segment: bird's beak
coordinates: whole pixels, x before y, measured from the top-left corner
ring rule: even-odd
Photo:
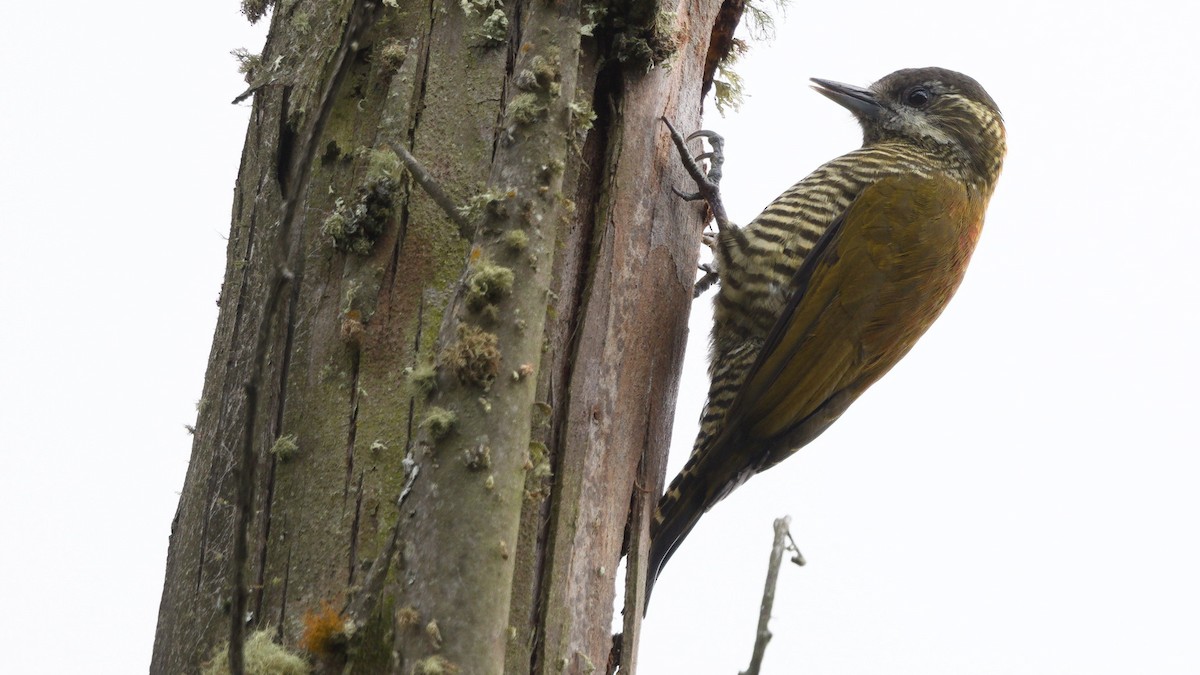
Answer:
[[[869,90],[852,85],[816,78],[810,80],[816,84],[811,87],[823,95],[849,110],[857,116],[866,119],[874,119],[879,117],[885,110],[884,106],[880,103],[875,94]]]

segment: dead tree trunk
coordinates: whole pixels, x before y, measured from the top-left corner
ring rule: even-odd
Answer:
[[[262,631],[322,672],[600,673],[610,653],[614,579],[632,503],[632,558],[639,558],[650,506],[661,485],[703,214],[669,191],[686,182],[659,117],[696,129],[709,42],[720,3],[584,5],[575,0],[466,0],[456,3],[279,0],[264,51],[252,69],[254,105],[234,201],[227,267],[191,460],[173,527],[151,670],[156,673],[194,673],[229,644],[234,612],[247,633]],[[417,183],[393,148],[410,151],[464,213],[455,223]],[[250,478],[245,523],[244,601],[234,588],[240,478]],[[624,666],[632,671],[639,611],[628,612]],[[635,574],[631,607],[642,606]]]

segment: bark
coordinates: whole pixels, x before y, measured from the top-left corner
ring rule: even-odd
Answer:
[[[623,535],[631,515],[631,558],[640,560],[650,506],[661,487],[701,226],[699,209],[675,199],[669,187],[686,181],[658,117],[666,114],[683,129],[697,128],[709,35],[720,3],[651,4],[599,6],[516,0],[502,5],[508,29],[497,33],[493,6],[434,3],[294,0],[277,4],[254,84],[254,105],[235,196],[221,307],[198,417],[195,443],[172,532],[151,672],[194,673],[229,642],[234,613],[248,631],[269,630],[277,643],[305,655],[318,672],[584,673],[605,668]],[[451,220],[402,167],[391,146],[409,149],[454,202],[477,205],[465,228]],[[253,496],[246,513],[248,557],[237,566],[238,494]],[[634,671],[638,610],[626,616],[624,669]],[[641,608],[639,574],[631,574],[628,605]],[[360,36],[350,30],[355,11],[371,16]],[[245,577],[243,612],[233,570]],[[239,461],[245,431],[252,462]]]

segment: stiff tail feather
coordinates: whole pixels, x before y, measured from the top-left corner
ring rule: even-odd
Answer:
[[[668,561],[711,504],[707,503],[707,491],[700,485],[696,485],[696,476],[688,473],[681,473],[673,482],[657,505],[651,525],[651,542],[648,560],[645,600],[647,606],[655,582]]]

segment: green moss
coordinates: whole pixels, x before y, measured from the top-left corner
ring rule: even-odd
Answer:
[[[489,190],[471,196],[465,205],[458,207],[458,211],[468,222],[476,222],[485,216],[501,218],[507,214],[507,202],[516,196],[515,190],[508,189],[506,190]]]
[[[443,643],[443,639],[436,619],[429,622],[425,627],[425,633],[429,640],[431,646],[435,649],[440,649]]]
[[[252,24],[255,23],[262,18],[273,4],[272,0],[242,0],[241,5],[241,11]]]
[[[479,29],[471,32],[470,36],[481,40],[485,46],[494,47],[503,44],[507,41],[509,21],[503,10],[503,2],[499,0],[460,0],[460,6],[467,17],[480,16],[484,19]]]
[[[549,185],[551,181],[561,176],[565,170],[565,164],[561,159],[555,158],[540,167],[540,178],[545,185]]]
[[[373,149],[364,147],[359,149],[359,154],[367,159],[366,180],[367,184],[387,180],[398,181],[402,175],[403,165],[398,155],[390,149]]]
[[[530,69],[538,86],[543,89],[548,89],[552,83],[560,80],[560,75],[558,69],[558,53],[553,47],[547,50],[548,56],[536,55],[530,60]]]
[[[383,68],[394,71],[400,68],[408,54],[407,46],[401,41],[397,39],[389,39],[380,46],[376,57]]]
[[[392,615],[394,611],[394,597],[386,594],[383,600],[364,624],[356,630],[349,651],[349,661],[354,664],[353,671],[359,673],[380,673],[389,672],[393,655],[391,648],[394,642]]]
[[[508,231],[501,237],[501,241],[504,246],[514,252],[519,253],[527,248],[529,241],[528,235],[525,231],[517,229]]]
[[[245,80],[250,83],[261,68],[263,64],[261,54],[255,54],[244,48],[236,48],[229,53],[238,61],[238,71],[245,76]]]
[[[744,101],[745,95],[743,78],[733,68],[739,58],[749,51],[749,44],[745,39],[733,38],[728,51],[719,59],[713,80],[714,100],[718,112],[723,115],[729,110],[738,110]],[[760,42],[773,40],[775,33],[775,21],[771,11],[783,13],[789,0],[749,0],[745,2],[742,23],[751,41]]]
[[[306,675],[311,672],[310,666],[304,658],[280,645],[274,643],[271,638],[272,630],[261,630],[250,635],[244,645],[244,671],[246,675]],[[231,672],[228,661],[228,642],[214,652],[213,657],[201,667],[201,675],[225,675]]]
[[[397,610],[395,614],[395,621],[398,629],[404,630],[416,626],[420,620],[420,614],[418,610],[411,606],[405,606]]]
[[[714,100],[715,106],[721,115],[725,115],[728,110],[737,111],[744,102],[745,92],[743,79],[733,68],[739,58],[748,51],[748,45],[744,40],[734,39],[728,53],[718,62],[716,73],[713,78]]]
[[[674,56],[679,46],[678,30],[676,25],[677,17],[675,13],[661,11],[656,13],[649,25],[629,28],[617,34],[613,41],[614,49],[617,59],[623,63],[648,70],[668,63]]]
[[[419,661],[414,666],[413,671],[414,675],[456,675],[460,672],[460,668],[444,657],[439,655],[434,655]]]
[[[454,427],[457,423],[457,416],[454,411],[432,405],[428,410],[425,418],[420,424],[420,426],[427,429],[434,440],[438,440],[446,436]]]
[[[543,443],[536,440],[531,440],[529,446],[529,457],[531,466],[535,466],[543,462],[547,461],[548,453],[548,447]]]
[[[540,401],[532,403],[531,412],[531,429],[538,429],[548,425],[551,418],[553,409],[548,403]]]
[[[408,371],[408,378],[417,392],[424,396],[430,395],[437,387],[437,373],[436,368],[431,364],[423,363]]]
[[[458,331],[458,339],[446,348],[441,357],[442,364],[450,369],[463,384],[488,390],[498,375],[502,358],[498,345],[498,336],[468,325],[460,325]]]
[[[480,443],[473,447],[463,450],[463,462],[468,469],[474,471],[481,471],[491,466],[490,457],[490,447],[483,443]]]
[[[394,200],[398,182],[389,176],[378,176],[357,187],[354,200],[348,202],[341,198],[336,199],[334,211],[327,217],[322,226],[322,233],[331,238],[336,249],[361,255],[369,255],[375,241],[382,233],[394,214]]]
[[[480,311],[511,294],[514,281],[514,271],[509,268],[482,261],[475,265],[474,271],[468,279],[468,283],[466,298],[468,308],[474,311]]]
[[[291,17],[289,22],[294,31],[301,36],[306,36],[311,30],[311,17],[309,13],[305,11],[296,11]]]
[[[497,46],[504,43],[507,37],[509,23],[506,15],[502,9],[497,8],[485,19],[482,26],[477,35],[487,46]]]
[[[545,444],[535,440],[530,442],[529,449],[529,464],[528,468],[535,479],[546,479],[552,477],[552,470],[549,459],[549,451]]]
[[[571,114],[571,125],[574,130],[579,133],[585,133],[591,129],[597,116],[588,101],[578,101],[573,103],[568,107]]]
[[[547,112],[547,106],[543,104],[536,94],[526,92],[513,97],[508,104],[508,111],[510,119],[517,125],[527,125],[541,118]]]
[[[460,0],[459,4],[465,15],[469,17],[474,16],[481,15],[490,11],[497,6],[496,0]]]
[[[281,462],[286,462],[296,455],[299,450],[296,434],[289,434],[278,437],[268,452],[272,453]]]

